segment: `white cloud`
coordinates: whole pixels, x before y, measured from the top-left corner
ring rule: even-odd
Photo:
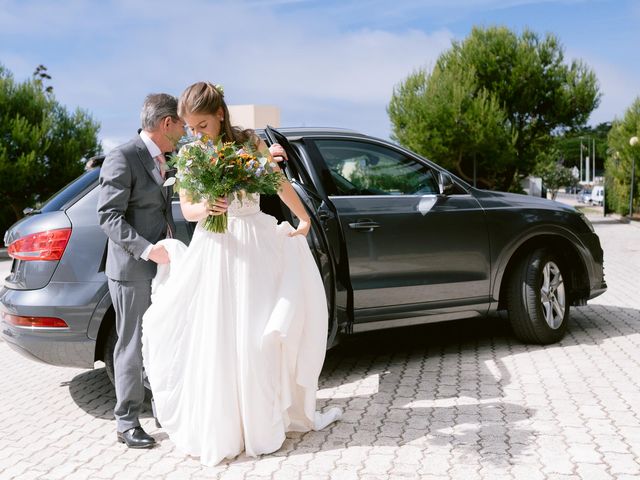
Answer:
[[[191,2],[192,8],[173,2],[126,2],[118,0],[114,12],[100,22],[103,6],[94,12],[87,11],[86,4],[74,3],[47,33],[47,18],[52,14],[52,7],[23,9],[20,14],[29,14],[32,34],[47,38],[60,48],[70,49],[53,60],[41,59],[33,55],[21,61],[26,64],[45,63],[53,77],[54,89],[59,100],[72,107],[79,106],[88,110],[102,123],[104,149],[112,148],[114,139],[130,138],[138,127],[138,111],[144,96],[151,91],[164,91],[178,95],[188,85],[201,79],[224,84],[229,103],[275,104],[281,108],[283,120],[292,125],[304,123],[344,126],[383,136],[388,135],[388,120],[385,110],[394,86],[416,68],[433,64],[439,53],[450,45],[452,34],[445,30],[428,33],[417,30],[394,32],[376,29],[341,30],[331,15],[319,17],[307,12],[279,14],[272,7],[273,1],[252,9],[242,2]],[[57,38],[67,27],[69,38]],[[8,63],[9,68],[18,63],[16,58]]]
[[[102,125],[101,134],[105,150],[135,134],[140,106],[146,93],[162,91],[178,95],[187,85],[202,79],[224,84],[228,102],[234,104],[271,104],[281,107],[283,125],[341,126],[384,137],[389,134],[389,121],[385,110],[394,86],[419,67],[431,67],[440,53],[449,47],[454,35],[447,29],[435,30],[392,28],[413,15],[434,9],[498,9],[517,5],[548,2],[544,0],[417,0],[394,2],[379,0],[367,2],[318,2],[295,0],[212,1],[196,0],[180,2],[166,0],[85,2],[78,0],[59,4],[42,1],[6,2],[0,16],[0,31],[15,44],[0,47],[1,61],[17,74],[30,75],[36,65],[43,63],[49,68],[57,98],[72,108],[79,106],[88,110]],[[605,95],[597,114],[607,115],[618,108],[637,85],[636,80],[603,64],[603,72],[598,71]]]
[[[124,143],[134,135],[131,135],[127,137],[103,137],[101,141],[104,154],[108,153],[114,148]]]

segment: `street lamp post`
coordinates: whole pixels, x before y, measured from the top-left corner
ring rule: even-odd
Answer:
[[[634,183],[635,181],[635,155],[632,149],[631,156],[631,163],[632,161],[631,170],[631,182],[630,191],[629,212],[629,220],[632,220],[633,208]],[[630,138],[629,143],[631,147],[635,147],[639,141],[637,136],[635,136]]]

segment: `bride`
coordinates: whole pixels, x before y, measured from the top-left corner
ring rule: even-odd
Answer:
[[[160,265],[153,285],[152,304],[143,317],[143,350],[144,366],[153,393],[157,418],[180,451],[199,457],[205,465],[214,465],[226,458],[232,458],[244,451],[249,457],[274,452],[282,446],[287,431],[319,430],[338,419],[342,412],[335,407],[322,414],[316,411],[316,389],[326,350],[327,309],[323,283],[305,238],[310,228],[309,217],[294,189],[285,180],[278,195],[300,221],[296,229],[260,211],[258,195],[248,195],[240,202],[220,199],[213,204],[192,202],[184,190],[180,192],[180,202],[185,219],[198,222],[189,248],[177,240],[163,240],[171,259],[170,265]],[[205,81],[187,87],[179,99],[178,112],[193,133],[240,143],[252,141],[264,155],[269,155],[265,144],[254,132],[231,126],[222,89]],[[227,211],[229,227],[225,233],[213,233],[203,228],[202,223],[209,215],[219,215]]]

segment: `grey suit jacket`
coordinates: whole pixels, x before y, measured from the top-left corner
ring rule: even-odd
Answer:
[[[147,247],[166,237],[169,225],[172,232],[176,231],[172,216],[171,205],[172,188],[162,186],[163,181],[156,167],[155,162],[141,138],[137,136],[129,142],[117,147],[108,154],[101,168],[99,183],[100,190],[97,210],[100,225],[108,237],[105,273],[109,278],[122,281],[145,280],[153,278],[156,272],[156,262],[142,260],[141,255]]]

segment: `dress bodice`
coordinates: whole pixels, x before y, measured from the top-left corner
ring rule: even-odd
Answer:
[[[229,204],[227,212],[230,217],[235,217],[254,214],[260,211],[260,194],[249,194],[242,192],[237,195],[231,195],[232,200]]]

